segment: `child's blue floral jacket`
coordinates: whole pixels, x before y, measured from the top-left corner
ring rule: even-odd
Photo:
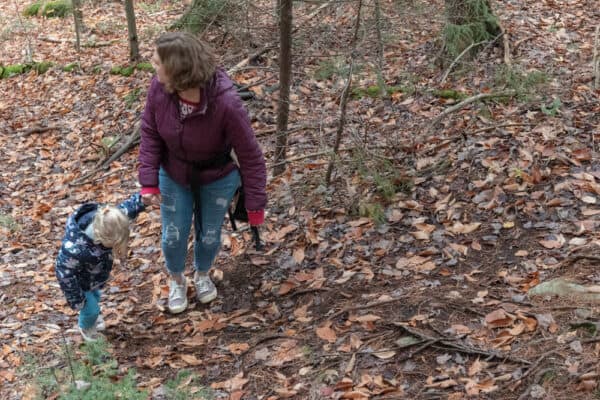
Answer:
[[[94,243],[92,239],[85,234],[85,230],[92,222],[99,205],[95,203],[87,203],[83,205],[68,218],[65,235],[57,257],[55,272],[61,289],[65,295],[68,303],[72,309],[78,310],[83,307],[85,300],[84,291],[89,291],[103,287],[109,277],[113,263],[112,249],[104,247],[103,245]],[[145,207],[138,192],[118,206],[132,221]]]

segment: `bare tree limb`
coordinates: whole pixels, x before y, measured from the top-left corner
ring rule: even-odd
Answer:
[[[467,98],[460,102],[446,109],[435,118],[433,120],[430,125],[430,129],[439,123],[443,118],[452,113],[460,110],[469,104],[482,100],[491,98],[504,97],[509,97],[514,95],[516,93],[513,91],[503,91],[505,92],[489,93],[484,93],[480,94]]]
[[[593,68],[595,80],[594,81],[594,88],[596,89],[600,88],[600,62],[599,57],[600,35],[600,25],[597,25],[595,32],[595,39],[593,53]]]
[[[362,0],[358,1],[356,22],[355,27],[350,55],[350,65],[346,84],[342,91],[340,106],[340,115],[336,137],[330,162],[326,174],[326,185],[329,186],[331,182],[331,178],[336,158],[338,154],[342,135],[344,129],[346,116],[346,108],[351,88],[354,62],[354,51],[356,48],[361,17]]]
[[[453,61],[447,69],[443,75],[441,81],[440,79],[440,84],[446,83],[445,82],[449,74],[458,61],[472,48],[481,44],[486,43],[486,41],[481,41],[476,43],[472,43],[459,54]]]

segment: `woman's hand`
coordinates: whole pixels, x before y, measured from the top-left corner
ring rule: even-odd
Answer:
[[[263,224],[264,222],[264,217],[265,213],[264,210],[247,210],[248,218],[249,222],[251,226],[258,226]]]

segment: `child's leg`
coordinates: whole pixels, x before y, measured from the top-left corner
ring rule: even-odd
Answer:
[[[86,300],[84,307],[80,310],[79,319],[79,326],[83,329],[89,329],[95,326],[95,323],[100,311],[99,303],[100,293],[99,291],[86,291],[84,293]]]

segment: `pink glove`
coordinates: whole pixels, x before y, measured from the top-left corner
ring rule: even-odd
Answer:
[[[140,192],[141,195],[150,194],[160,194],[160,189],[157,187],[142,187],[141,191]]]
[[[255,226],[262,225],[264,222],[264,210],[254,210],[252,211],[247,209],[248,219],[251,226]]]

